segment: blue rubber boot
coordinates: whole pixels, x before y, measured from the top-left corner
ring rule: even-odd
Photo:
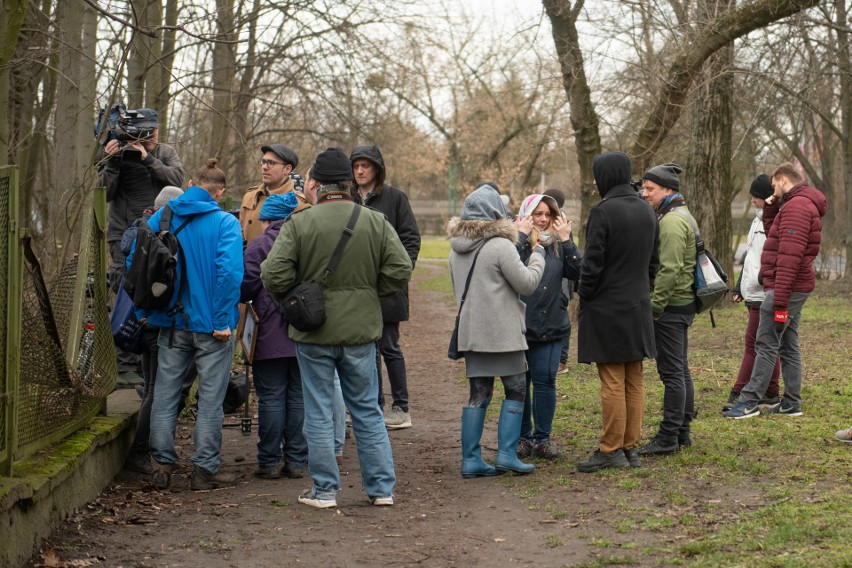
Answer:
[[[461,473],[463,477],[470,478],[484,476],[496,476],[502,474],[482,459],[480,443],[484,425],[486,410],[485,408],[464,407],[462,415],[461,440],[462,456]]]
[[[521,426],[524,404],[518,401],[504,400],[502,406],[498,426],[498,452],[496,458],[495,466],[498,471],[511,471],[521,474],[529,474],[535,470],[535,465],[522,463],[517,457],[516,448],[521,432]]]

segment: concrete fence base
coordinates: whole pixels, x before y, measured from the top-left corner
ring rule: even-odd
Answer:
[[[38,551],[42,540],[76,509],[100,494],[121,468],[133,439],[139,402],[137,394],[132,390],[115,391],[107,400],[107,416],[97,416],[86,428],[14,465],[13,477],[0,477],[0,567],[21,567]]]

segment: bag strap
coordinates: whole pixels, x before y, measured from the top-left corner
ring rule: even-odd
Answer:
[[[675,208],[671,211],[678,213],[687,220],[691,227],[694,233],[696,240],[696,249],[698,254],[705,252],[705,247],[703,239],[700,234],[699,230],[695,221],[693,217],[685,212],[681,211],[680,208]]]
[[[472,262],[470,269],[466,278],[465,286],[463,292],[460,302],[457,318],[460,317],[461,311],[463,307],[469,287],[471,281],[474,268],[478,257],[485,243],[482,243],[477,249]]]
[[[352,213],[346,226],[343,231],[341,236],[325,268],[322,276],[320,280],[321,285],[325,286],[328,277],[335,269],[339,261],[343,251],[350,237],[352,236],[354,227],[360,214],[361,206],[355,203]]]

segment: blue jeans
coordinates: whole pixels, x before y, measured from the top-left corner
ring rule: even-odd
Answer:
[[[304,432],[308,442],[309,456],[309,471],[313,480],[313,494],[321,498],[333,498],[340,489],[339,470],[335,459],[333,415],[334,411],[334,371],[339,373],[344,401],[350,412],[364,488],[370,498],[392,496],[396,481],[390,443],[384,423],[384,416],[378,404],[378,378],[375,361],[375,343],[350,346],[330,346],[297,342],[297,356],[301,370],[305,403],[305,419]]]
[[[526,353],[528,368],[526,375],[526,393],[521,430],[522,437],[532,440],[541,441],[549,439],[551,432],[556,403],[556,394],[555,383],[563,341],[561,338],[550,342],[538,342],[528,341],[529,348]],[[532,396],[529,390],[532,385]]]
[[[228,342],[217,340],[211,334],[174,330],[174,345],[169,348],[170,329],[161,329],[158,340],[159,358],[156,385],[151,413],[150,438],[151,455],[159,463],[170,464],[178,461],[174,439],[184,375],[194,358],[199,376],[198,399],[198,410],[194,432],[195,453],[191,461],[197,466],[214,473],[219,470],[224,412],[222,407],[228,384],[234,341],[233,334]]]
[[[781,361],[781,372],[784,383],[784,401],[799,408],[802,402],[801,395],[802,369],[798,330],[802,309],[810,294],[795,292],[791,293],[787,308],[789,313],[787,326],[779,333],[775,330],[774,313],[774,290],[768,290],[760,308],[760,319],[755,342],[756,359],[749,382],[741,391],[739,401],[756,404],[765,395],[778,357]]]
[[[304,406],[301,377],[297,360],[294,356],[254,361],[252,366],[254,383],[258,399],[259,440],[257,444],[258,452],[258,466],[266,468],[278,465],[281,455],[282,441],[284,445],[284,461],[297,467],[305,467],[307,459],[307,443],[303,434]]]
[[[339,375],[335,371],[334,378],[334,391],[333,412],[334,436],[335,456],[342,456],[345,442],[346,426],[346,418],[345,405],[341,388]]]

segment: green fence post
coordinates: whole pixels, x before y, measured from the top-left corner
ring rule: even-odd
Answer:
[[[5,394],[4,407],[5,425],[4,451],[0,456],[0,475],[11,476],[17,445],[17,402],[19,391],[21,332],[22,279],[23,275],[21,248],[21,240],[25,229],[19,225],[19,220],[24,218],[19,210],[18,166],[8,166],[0,169],[0,178],[9,177],[8,195],[7,260],[6,321],[5,367]]]

